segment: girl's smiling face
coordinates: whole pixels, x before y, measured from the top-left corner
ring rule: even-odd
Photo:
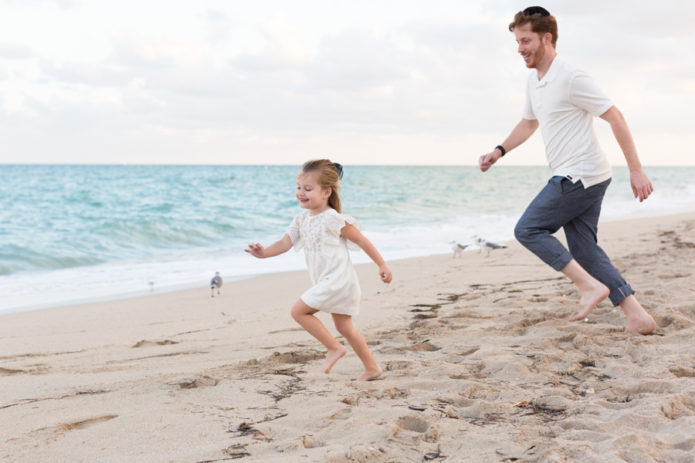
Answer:
[[[314,172],[300,172],[297,178],[297,182],[296,197],[301,207],[310,210],[312,215],[320,213],[329,208],[328,203],[328,199],[332,192],[330,188],[323,190],[317,181],[317,174]]]

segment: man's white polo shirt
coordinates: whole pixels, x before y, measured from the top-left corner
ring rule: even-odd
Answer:
[[[539,82],[536,71],[531,73],[528,80],[526,101],[522,118],[529,120],[538,120],[545,145],[548,162],[553,174],[569,178],[574,182],[581,180],[585,188],[603,182],[611,177],[611,168],[606,156],[600,147],[593,128],[593,118],[601,115],[613,106],[612,101],[598,88],[589,75],[568,65],[556,55],[546,75]]]

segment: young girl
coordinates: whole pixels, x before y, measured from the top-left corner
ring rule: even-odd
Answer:
[[[290,311],[296,321],[328,349],[323,372],[328,373],[338,360],[346,354],[347,348],[336,340],[314,314],[320,310],[331,313],[336,328],[348,341],[364,365],[365,370],[358,380],[368,381],[378,378],[383,372],[373,357],[363,337],[352,324],[352,316],[357,314],[361,293],[356,273],[350,261],[347,240],[352,241],[365,251],[378,266],[381,280],[390,284],[392,274],[382,257],[371,242],[356,228],[354,219],[341,213],[339,191],[339,180],[342,176],[342,166],[325,159],[309,161],[304,164],[297,178],[296,197],[304,210],[295,217],[282,239],[265,248],[258,243],[249,245],[245,251],[258,258],[265,258],[282,254],[294,246],[297,251],[303,247],[310,276],[313,286],[302,294]]]

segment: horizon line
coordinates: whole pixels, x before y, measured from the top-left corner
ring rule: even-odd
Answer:
[[[128,163],[18,163],[0,162],[0,167],[8,166],[83,166],[126,167],[130,166],[135,167],[172,167],[176,166],[185,167],[261,167],[266,166],[281,167],[285,166],[290,167],[302,166],[302,163],[226,163]],[[357,167],[478,167],[478,164],[360,164],[340,163],[343,165]],[[548,164],[505,164],[497,164],[495,168],[518,167],[542,167],[549,168]],[[643,168],[656,167],[695,167],[695,164],[643,164]],[[611,165],[612,168],[620,168],[627,167],[626,163]]]

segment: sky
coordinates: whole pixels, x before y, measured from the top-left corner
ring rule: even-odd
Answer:
[[[504,139],[520,119],[527,73],[508,25],[516,12],[530,5],[516,0],[357,0],[345,1],[329,0],[189,0],[0,0],[0,163],[211,164],[299,164],[310,158],[327,157],[345,164],[423,164],[470,165]],[[695,165],[695,27],[695,1],[553,0],[542,3],[559,21],[558,55],[589,73],[627,118],[644,165]],[[509,166],[546,164],[540,131],[504,159]],[[606,122],[595,120],[599,140],[613,165],[626,164]]]

